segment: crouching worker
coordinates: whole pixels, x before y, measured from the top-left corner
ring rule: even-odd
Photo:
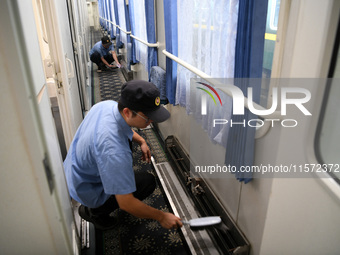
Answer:
[[[117,224],[117,220],[109,215],[112,211],[119,208],[137,217],[157,220],[166,229],[182,227],[181,219],[171,213],[161,211],[147,205],[141,201],[152,193],[155,187],[155,180],[153,175],[148,173],[134,173],[132,155],[130,147],[130,141],[136,142],[140,145],[144,160],[150,161],[151,155],[148,145],[144,139],[131,129],[130,127],[145,128],[152,122],[163,122],[169,118],[170,114],[160,103],[159,91],[151,82],[134,80],[126,83],[122,86],[120,99],[118,103],[113,101],[105,101],[98,103],[92,107],[79,127],[64,162],[64,167],[68,186],[71,197],[81,203],[79,213],[82,218],[92,223],[99,229],[105,230],[112,228]]]
[[[118,67],[121,67],[111,41],[109,37],[105,36],[101,38],[101,41],[97,42],[89,52],[90,60],[98,66],[97,72],[101,72],[107,68],[105,67],[109,67],[112,68],[116,67],[115,65],[111,65],[112,62],[115,61]]]

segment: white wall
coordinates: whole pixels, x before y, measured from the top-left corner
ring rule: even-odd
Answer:
[[[340,233],[340,221],[339,217],[340,210],[339,195],[340,189],[339,185],[335,185],[332,179],[320,179],[315,174],[308,179],[274,179],[272,186],[267,213],[260,254],[338,254],[340,247],[338,240]],[[334,41],[335,25],[338,21],[339,9],[339,3],[335,1],[292,1],[291,7],[292,11],[287,28],[286,44],[283,46],[285,54],[282,61],[281,77],[308,78],[326,77],[330,61],[330,56]],[[318,121],[322,96],[326,84],[306,84],[306,88],[312,92],[312,98],[309,106],[314,116],[307,118],[299,118],[298,132],[282,128],[278,130],[276,139],[277,151],[270,160],[275,164],[284,164],[317,163],[314,151],[314,138]],[[256,148],[270,155],[270,142],[264,137],[262,147]],[[266,160],[266,156],[256,158],[257,163]],[[298,118],[295,112],[290,116]]]
[[[89,26],[93,26],[95,30],[98,30],[100,27],[99,19],[98,4],[96,1],[87,1],[87,8],[89,20]]]
[[[70,207],[70,203],[63,172],[62,162],[45,82],[33,12],[32,1],[12,1],[3,2],[0,12],[0,20],[2,28],[0,32],[0,117],[2,121],[0,131],[1,140],[0,147],[0,159],[1,163],[0,180],[0,199],[1,203],[0,212],[0,254],[77,254],[77,240],[72,244],[72,235],[75,239],[72,213]],[[53,190],[50,191],[43,162],[45,158],[49,160]]]

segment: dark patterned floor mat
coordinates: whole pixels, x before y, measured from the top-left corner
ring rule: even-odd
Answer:
[[[154,157],[156,163],[167,162],[168,160],[166,155],[161,144],[160,143],[158,138],[155,132],[152,128],[147,128],[140,131],[143,132],[150,147],[151,152],[153,157]]]
[[[107,70],[100,73],[98,73],[99,80],[100,84],[100,91],[101,101],[107,100],[111,100],[118,101],[118,100],[120,96],[121,87],[125,81],[123,75],[119,69],[113,69],[111,70]]]
[[[108,255],[119,254],[129,255],[142,254],[167,255],[177,254],[180,255],[188,254],[182,240],[180,232],[176,230],[169,230],[162,228],[160,224],[157,221],[137,218],[119,209],[112,213],[118,218],[120,223],[118,227],[115,229],[103,232],[104,248],[104,254]],[[169,212],[169,209],[158,184],[156,188],[152,195],[151,195],[143,201],[144,203],[162,211]],[[133,149],[134,171],[139,172],[148,172],[156,175],[151,165],[145,162],[141,161],[141,152],[140,148],[137,144],[133,144]],[[143,132],[139,131],[138,133],[146,138]]]

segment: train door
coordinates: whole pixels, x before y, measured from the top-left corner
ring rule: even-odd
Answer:
[[[77,72],[76,72],[80,84],[79,85],[80,96],[83,110],[87,111],[91,108],[90,99],[90,90],[87,78],[89,77],[89,73],[87,65],[88,59],[88,51],[89,53],[88,44],[88,29],[87,22],[85,22],[84,16],[87,12],[87,10],[84,6],[84,2],[77,1],[67,0],[67,6],[70,24],[70,29],[74,52],[75,63]]]
[[[0,21],[2,29],[0,29],[0,76],[1,90],[0,97],[2,125],[1,123],[1,132],[0,155],[1,159],[0,184],[1,207],[0,212],[0,224],[2,228],[0,235],[0,249],[2,254],[79,254],[79,240],[72,213],[70,198],[68,193],[63,170],[62,160],[48,94],[41,56],[32,1],[10,1],[2,2],[0,13]]]
[[[74,56],[70,31],[68,28],[70,27],[68,18],[66,2],[62,1],[56,1],[50,0],[46,1],[36,0],[38,6],[41,6],[41,26],[45,28],[49,55],[49,59],[44,60],[45,66],[45,70],[49,70],[46,75],[50,82],[54,82],[54,86],[57,90],[56,96],[58,105],[60,112],[61,122],[65,140],[66,148],[69,148],[73,137],[77,129],[83,118],[80,96],[80,92],[78,86],[78,81],[75,73],[74,60]],[[48,77],[49,73],[52,77]]]
[[[98,6],[97,2],[87,2],[88,15],[89,21],[89,26],[94,28],[94,30],[99,30],[100,28],[99,17],[98,10]]]

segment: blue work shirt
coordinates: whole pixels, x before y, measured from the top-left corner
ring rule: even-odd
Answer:
[[[103,57],[109,54],[110,51],[114,51],[113,46],[113,44],[112,44],[107,48],[104,47],[101,41],[100,41],[96,43],[90,51],[89,54],[90,58],[91,56],[94,52],[98,52],[101,56],[102,57]]]
[[[64,163],[64,168],[69,191],[72,198],[84,205],[91,208],[96,208],[104,204],[111,195],[118,194],[128,194],[134,192],[136,189],[132,159],[132,154],[129,143],[132,140],[133,132],[130,126],[124,120],[118,109],[118,104],[113,101],[104,101],[94,105],[88,113],[78,129],[71,145]]]

